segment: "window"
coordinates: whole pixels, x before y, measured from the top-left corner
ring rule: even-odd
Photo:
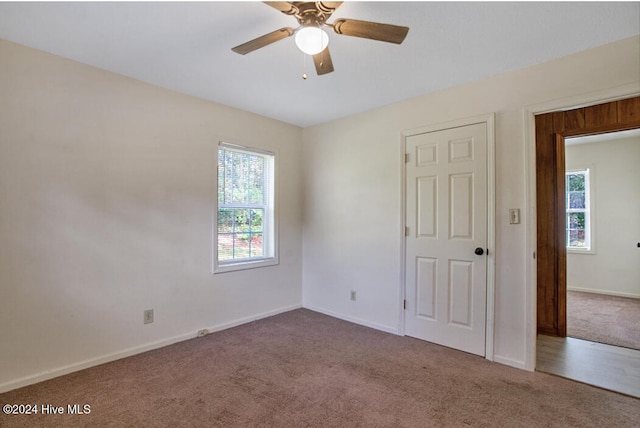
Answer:
[[[275,155],[271,152],[223,143],[218,145],[217,201],[215,213],[214,244],[214,273],[277,264],[275,214],[274,205],[275,187],[274,173]]]
[[[592,248],[591,235],[591,212],[590,169],[581,169],[583,170],[570,171],[566,173],[566,244],[568,250],[585,251],[590,251]]]

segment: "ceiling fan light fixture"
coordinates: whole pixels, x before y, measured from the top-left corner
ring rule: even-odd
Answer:
[[[303,52],[308,55],[315,55],[323,51],[328,46],[329,38],[326,32],[318,26],[304,26],[296,31],[295,38],[296,46]]]

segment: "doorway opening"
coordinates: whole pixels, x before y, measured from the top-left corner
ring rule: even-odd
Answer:
[[[566,199],[567,293],[567,336],[584,340],[640,350],[640,250],[637,246],[640,236],[640,178],[640,129],[635,129],[591,136],[565,138]]]
[[[566,322],[567,254],[566,241],[567,221],[565,184],[566,180],[565,161],[565,138],[581,136],[595,135],[640,128],[640,96],[592,106],[543,114],[535,116],[536,204],[536,230],[537,332],[554,336],[566,337]]]
[[[601,387],[640,397],[640,376],[633,373],[640,373],[640,351],[627,348],[620,348],[567,336],[567,289],[572,287],[568,269],[568,260],[572,258],[573,252],[582,250],[582,257],[598,252],[598,209],[590,212],[586,204],[588,197],[580,193],[584,188],[585,179],[590,180],[597,175],[598,168],[583,165],[575,168],[572,182],[567,181],[567,170],[574,169],[565,166],[567,152],[564,140],[574,137],[597,135],[640,128],[640,96],[593,106],[538,115],[535,118],[536,137],[537,297],[537,353],[536,370],[549,372]],[[614,269],[600,269],[607,282],[611,282],[619,273]],[[588,220],[590,214],[595,221],[596,233]],[[573,190],[577,199],[573,202],[567,199]],[[614,193],[618,190],[607,188],[606,193]],[[610,204],[614,207],[621,205],[616,201]],[[640,256],[640,252],[633,253],[632,257]],[[616,221],[614,226],[619,228],[620,223]]]

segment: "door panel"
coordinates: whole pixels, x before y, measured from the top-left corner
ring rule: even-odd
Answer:
[[[463,174],[450,175],[450,194],[449,198],[450,204],[450,228],[450,239],[473,239],[473,221],[474,217],[473,206],[473,174],[467,173]]]
[[[417,306],[417,316],[436,320],[436,290],[437,268],[437,259],[431,258],[417,257],[417,276],[416,280]]]
[[[471,316],[473,289],[473,263],[467,261],[449,260],[449,301],[450,305],[449,312],[450,316],[449,323],[471,328]]]
[[[436,237],[437,227],[437,192],[438,186],[437,177],[434,176],[420,177],[417,182],[418,204],[418,213],[417,230],[418,236],[426,238],[430,237],[432,238]]]
[[[409,136],[406,141],[408,160],[406,171],[406,224],[409,230],[406,240],[406,276],[405,291],[406,301],[405,331],[407,335],[480,355],[485,355],[487,272],[487,255],[475,255],[476,247],[485,248],[487,241],[487,127],[484,123]]]

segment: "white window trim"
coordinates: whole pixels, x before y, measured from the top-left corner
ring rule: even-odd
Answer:
[[[585,205],[587,208],[588,213],[585,228],[585,233],[589,238],[590,247],[583,249],[575,247],[570,247],[567,245],[566,249],[568,254],[596,254],[595,239],[595,205],[595,165],[590,165],[582,167],[574,168],[566,170],[566,174],[587,171],[586,182],[586,189],[588,189],[585,195]],[[565,235],[568,233],[565,229]]]
[[[219,141],[214,151],[214,167],[216,172],[214,176],[213,198],[212,243],[212,273],[214,274],[244,270],[277,265],[279,264],[279,234],[278,229],[279,221],[278,196],[279,192],[278,177],[278,151],[252,147],[239,144],[231,143],[227,141]],[[267,196],[271,198],[271,205],[272,209],[265,217],[272,217],[272,225],[268,234],[267,239],[272,240],[266,244],[272,246],[273,255],[261,258],[254,258],[237,261],[230,261],[218,262],[218,238],[217,234],[218,214],[218,176],[217,172],[218,160],[218,152],[220,147],[225,147],[236,150],[268,155],[273,157],[270,174],[273,176],[273,191]]]

